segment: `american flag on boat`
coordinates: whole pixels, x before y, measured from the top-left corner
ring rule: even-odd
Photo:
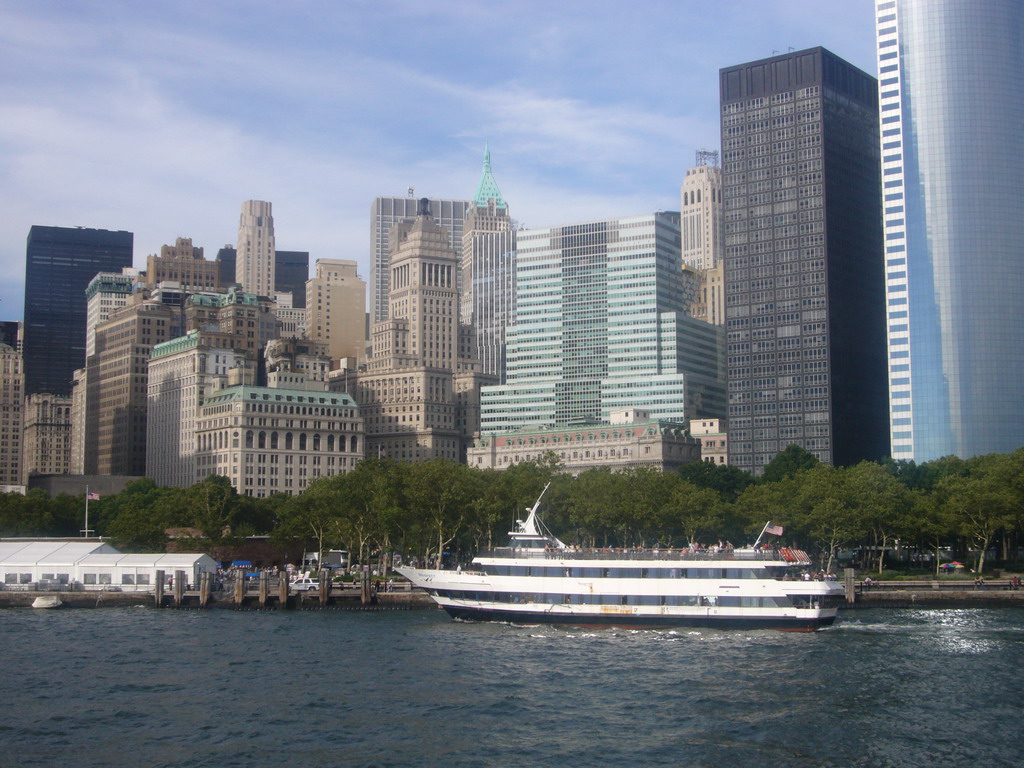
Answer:
[[[779,536],[783,534],[784,530],[782,526],[774,525],[769,524],[765,529],[765,532],[772,535]]]

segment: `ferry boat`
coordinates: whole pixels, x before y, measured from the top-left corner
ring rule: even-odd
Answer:
[[[454,619],[499,621],[520,624],[550,624],[581,627],[623,627],[646,628],[691,627],[750,628],[810,631],[833,624],[845,591],[837,580],[810,576],[811,559],[797,549],[757,547],[766,532],[782,532],[769,523],[752,548],[725,548],[702,551],[671,549],[630,550],[580,549],[566,545],[548,532],[537,514],[543,491],[524,521],[518,521],[508,546],[479,554],[470,569],[443,570],[400,567],[398,571],[428,594]]]

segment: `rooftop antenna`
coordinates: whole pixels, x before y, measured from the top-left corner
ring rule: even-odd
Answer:
[[[410,185],[407,189],[407,196],[411,198],[414,197],[414,187]]]
[[[719,167],[719,152],[702,149],[696,152],[696,166],[704,166]]]

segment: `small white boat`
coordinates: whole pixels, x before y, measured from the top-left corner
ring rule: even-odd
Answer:
[[[57,596],[40,596],[35,598],[32,604],[32,608],[57,608],[63,605],[62,600]]]

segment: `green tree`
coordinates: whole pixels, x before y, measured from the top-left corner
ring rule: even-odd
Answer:
[[[710,462],[694,461],[683,465],[679,468],[678,473],[681,477],[700,488],[705,488],[713,490],[717,493],[723,502],[730,503],[734,502],[744,490],[756,481],[751,474],[731,465],[717,465]]]
[[[776,455],[765,467],[761,478],[762,482],[776,482],[786,478],[794,476],[801,471],[810,469],[819,464],[818,459],[807,450],[795,444],[790,444],[786,449]]]
[[[661,528],[668,537],[666,545],[673,546],[673,536],[679,536],[681,546],[699,542],[703,536],[721,536],[723,526],[723,506],[718,495],[713,489],[699,486],[682,478],[678,478],[668,490],[667,501],[660,516]]]
[[[830,572],[835,564],[838,550],[857,540],[863,533],[864,527],[860,517],[855,510],[856,502],[851,491],[848,473],[828,465],[819,465],[790,479],[788,483],[794,495],[794,528],[818,547],[823,570]]]
[[[976,571],[979,575],[983,571],[987,551],[1000,530],[1013,524],[1015,511],[1015,495],[1006,481],[1013,476],[1013,462],[1009,455],[992,454],[971,459],[968,463],[969,475],[949,474],[940,479],[936,488],[936,492],[947,513],[956,521],[960,533],[974,542],[977,548]]]
[[[444,550],[462,531],[462,527],[470,513],[473,500],[472,494],[473,484],[469,468],[461,464],[442,459],[435,459],[410,465],[409,470],[406,495],[410,510],[423,525],[429,537],[426,542],[425,554],[429,562],[432,552],[440,568],[443,563]]]
[[[905,538],[912,529],[910,514],[913,507],[912,498],[906,487],[881,465],[866,461],[843,471],[849,502],[864,527],[870,531],[877,550],[877,568],[879,575],[883,571],[885,553],[889,545],[901,537]]]
[[[190,509],[192,524],[202,532],[204,537],[215,543],[220,543],[231,534],[236,521],[236,517],[241,505],[238,495],[228,478],[217,475],[211,475],[204,480],[186,489],[185,497]]]
[[[608,546],[613,543],[615,530],[620,524],[619,510],[622,506],[622,496],[623,484],[622,478],[606,467],[588,470],[577,476],[569,487],[567,502],[571,522],[581,539],[580,543],[585,546]]]
[[[323,563],[323,553],[333,545],[340,542],[340,514],[341,502],[344,497],[340,487],[346,476],[340,476],[316,478],[302,494],[289,499],[281,505],[278,511],[279,521],[271,537],[280,542],[301,542],[304,546],[312,541],[317,550],[317,563]]]

